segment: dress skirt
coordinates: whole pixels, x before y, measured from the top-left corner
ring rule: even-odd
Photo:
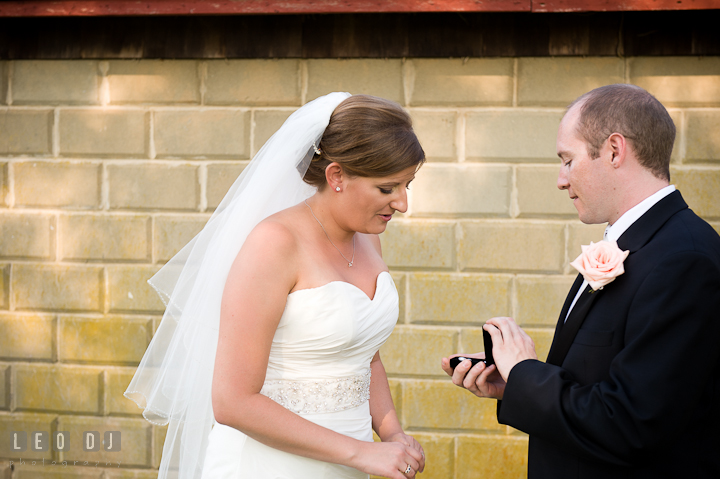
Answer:
[[[351,467],[319,461],[278,450],[260,443],[231,427],[216,423],[209,436],[209,442],[201,479],[368,479],[368,475]],[[369,413],[369,402],[359,406],[341,411],[316,414],[303,414],[302,417],[314,423],[359,440],[372,442],[371,417]]]

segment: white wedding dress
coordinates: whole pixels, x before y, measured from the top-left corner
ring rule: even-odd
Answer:
[[[273,339],[265,381],[261,393],[312,422],[342,434],[364,441],[373,441],[369,405],[370,361],[392,332],[398,317],[398,294],[389,272],[381,272],[377,278],[374,297],[370,299],[363,291],[350,283],[335,281],[315,288],[293,291],[287,298],[286,306]],[[315,460],[288,453],[263,445],[235,429],[216,423],[211,432],[202,475],[202,479],[367,479],[368,475],[349,467]]]

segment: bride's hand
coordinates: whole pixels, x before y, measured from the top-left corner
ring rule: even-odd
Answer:
[[[396,434],[390,442],[362,442],[356,456],[353,467],[369,474],[394,479],[406,479],[415,477],[416,472],[421,472],[424,467],[424,457],[421,446],[412,437],[402,434],[402,442],[398,441],[400,434]],[[405,471],[409,465],[411,470],[405,475]],[[417,444],[417,448],[410,445],[405,442]]]
[[[422,447],[418,441],[413,437],[402,432],[392,435],[383,442],[398,442],[406,445],[415,449],[419,451],[421,455],[421,459],[419,462],[419,467],[415,472],[423,472],[425,464],[425,455]]]

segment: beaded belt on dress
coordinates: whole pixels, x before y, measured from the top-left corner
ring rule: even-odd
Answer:
[[[347,378],[318,381],[301,381],[279,380],[265,381],[260,393],[268,397],[288,409],[298,414],[323,413],[341,411],[359,406],[368,401],[370,396],[369,391],[371,374],[369,371],[364,374]]]

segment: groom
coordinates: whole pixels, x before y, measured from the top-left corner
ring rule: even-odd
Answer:
[[[546,363],[538,361],[531,338],[510,318],[493,318],[483,327],[491,333],[496,366],[485,367],[482,362],[470,370],[470,361],[464,361],[453,371],[445,357],[442,368],[453,377],[453,382],[481,397],[498,398],[498,421],[529,433],[529,479],[658,478],[720,478],[720,236],[688,208],[679,191],[670,185],[669,164],[676,128],[664,107],[644,89],[629,85],[609,85],[584,94],[569,107],[559,127],[557,146],[561,164],[557,187],[567,191],[584,223],[608,223],[603,244],[615,261],[608,281],[597,283],[587,263],[577,262],[591,281],[579,274],[564,303]]]

